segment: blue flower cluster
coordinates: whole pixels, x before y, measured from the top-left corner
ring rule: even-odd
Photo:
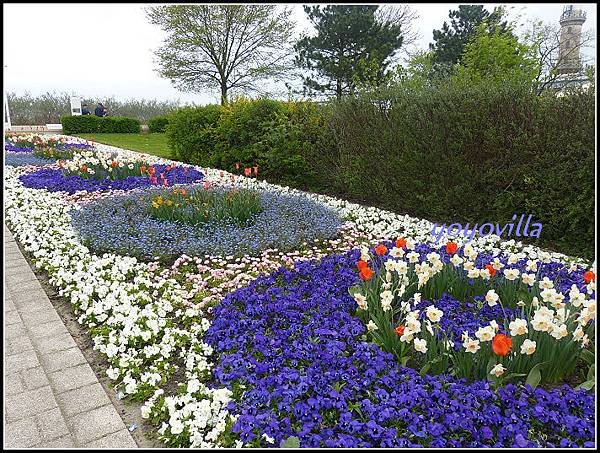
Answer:
[[[20,153],[30,153],[33,151],[33,147],[20,147],[11,142],[7,140],[5,142],[5,151],[9,152]]]
[[[52,192],[61,191],[66,192],[71,194],[78,191],[129,190],[140,187],[150,187],[152,184],[148,176],[128,176],[127,178],[119,180],[99,179],[90,178],[86,179],[76,175],[70,176],[65,175],[61,169],[50,169],[44,168],[35,172],[29,173],[21,176],[20,179],[25,187],[40,189],[46,189]],[[167,165],[154,165],[157,174],[164,173],[166,179],[169,185],[190,183],[202,180],[204,178],[204,174],[193,167],[189,167],[179,166],[169,171],[165,171]]]
[[[225,385],[235,393],[228,409],[239,417],[232,428],[244,442],[264,446],[263,433],[273,438],[275,447],[290,436],[298,436],[303,447],[594,447],[595,397],[587,390],[575,390],[566,385],[550,390],[510,384],[496,391],[485,380],[469,384],[448,375],[428,376],[400,366],[391,354],[382,351],[375,345],[362,340],[366,326],[353,315],[356,305],[347,289],[358,282],[356,263],[360,253],[352,251],[344,255],[327,257],[320,262],[298,262],[293,271],[284,268],[228,295],[213,311],[214,318],[205,339],[215,348],[217,360],[214,375],[218,385]]]
[[[97,253],[112,252],[123,253],[143,259],[159,258],[168,261],[184,254],[191,256],[210,255],[255,255],[268,248],[276,248],[280,250],[296,249],[303,241],[310,242],[319,239],[331,238],[337,234],[342,221],[334,211],[305,197],[268,191],[260,191],[262,211],[256,214],[248,225],[240,226],[233,223],[209,223],[199,226],[153,218],[148,211],[155,191],[150,190],[142,194],[138,193],[101,200],[91,203],[72,215],[73,226],[79,233],[84,243]]]
[[[57,161],[53,159],[47,159],[35,156],[30,153],[20,153],[7,152],[5,155],[5,165],[10,166],[17,166],[30,165],[41,166],[51,164],[53,164]]]

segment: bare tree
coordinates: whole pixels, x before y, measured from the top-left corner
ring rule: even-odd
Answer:
[[[385,26],[394,24],[396,25],[400,25],[402,29],[403,43],[400,50],[408,54],[408,48],[414,44],[420,37],[419,33],[414,27],[414,23],[419,17],[418,13],[406,5],[381,5],[376,12],[376,18],[379,23]]]
[[[149,7],[146,11],[150,23],[160,26],[167,34],[163,44],[155,53],[158,59],[159,73],[162,77],[168,78],[175,87],[183,91],[198,91],[203,88],[220,88],[221,104],[226,104],[230,91],[251,92],[260,90],[259,81],[282,75],[291,65],[289,58],[291,51],[290,39],[295,25],[291,19],[289,10],[275,5],[170,5]]]
[[[582,32],[580,42],[560,52],[560,41],[561,27],[558,25],[551,25],[545,24],[541,21],[536,21],[531,23],[530,31],[526,34],[525,38],[529,45],[533,46],[538,58],[539,66],[539,70],[537,78],[538,92],[542,92],[549,87],[560,78],[559,67],[566,61],[579,54],[581,55],[582,68],[591,59],[583,54],[582,49],[591,48],[594,41],[594,35],[593,30],[589,30]]]

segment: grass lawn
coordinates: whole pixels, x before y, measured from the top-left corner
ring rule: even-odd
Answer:
[[[137,134],[131,133],[96,133],[94,134],[77,134],[76,136],[93,141],[126,149],[146,153],[164,158],[172,158],[170,150],[167,144],[165,133],[141,133]]]

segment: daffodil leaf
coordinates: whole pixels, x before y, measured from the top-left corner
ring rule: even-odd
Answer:
[[[281,447],[282,448],[299,448],[300,446],[299,438],[296,436],[289,436],[284,442]]]
[[[532,389],[534,389],[538,386],[541,381],[541,370],[542,366],[547,362],[543,362],[537,364],[532,368],[527,376],[526,381],[525,383],[530,385]]]
[[[349,294],[353,296],[361,290],[361,286],[359,285],[355,285],[348,288],[348,290]]]
[[[590,381],[594,381],[595,379],[595,364],[592,364],[589,369],[587,375],[587,380]]]
[[[591,390],[595,387],[595,383],[592,379],[592,381],[588,380],[589,381],[586,381],[574,388],[577,390],[582,389],[584,389],[589,391]]]
[[[590,351],[586,349],[583,349],[580,354],[581,359],[587,363],[587,364],[591,365],[595,363],[595,354]]]

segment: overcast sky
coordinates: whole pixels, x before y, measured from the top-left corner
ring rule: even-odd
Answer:
[[[53,91],[65,91],[89,98],[101,98],[114,95],[119,98],[167,99],[198,103],[218,102],[218,94],[206,92],[195,94],[183,93],[173,88],[168,80],[161,79],[154,70],[153,51],[159,47],[164,36],[159,28],[148,23],[143,9],[145,4],[3,4],[4,28],[4,90],[21,94],[26,91],[37,94]],[[449,9],[457,9],[458,3],[408,4],[419,16],[413,24],[420,36],[412,50],[425,49],[432,40],[432,29],[439,29],[448,18]],[[510,18],[521,16],[521,21],[538,18],[549,24],[558,23],[564,4],[511,4]],[[298,34],[310,27],[301,5],[290,5],[297,27]],[[596,31],[596,4],[579,4],[588,15],[582,29]],[[489,11],[500,4],[483,4]],[[590,56],[595,54],[595,48],[586,51]]]

